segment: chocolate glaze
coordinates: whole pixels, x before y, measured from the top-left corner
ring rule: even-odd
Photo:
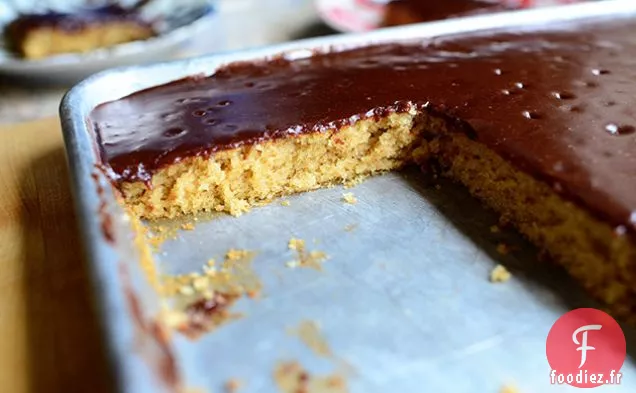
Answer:
[[[215,292],[213,297],[209,299],[203,298],[197,300],[187,306],[185,310],[187,317],[187,321],[184,325],[180,326],[177,330],[186,336],[191,339],[196,339],[205,333],[208,332],[232,317],[229,310],[238,299],[237,295],[226,294],[219,292]]]
[[[97,194],[100,201],[98,209],[98,213],[100,217],[102,233],[107,242],[114,244],[115,242],[115,238],[113,228],[113,220],[111,215],[108,211],[108,204],[105,193],[105,190],[100,181],[100,175],[96,172],[91,173],[91,177],[95,183],[96,189]]]
[[[169,333],[164,326],[156,320],[145,318],[142,308],[139,297],[132,287],[128,271],[125,263],[120,262],[119,269],[120,276],[127,305],[136,333],[136,337],[135,348],[147,363],[151,370],[157,375],[158,379],[164,386],[167,392],[181,392],[183,385],[178,363],[169,337]]]
[[[495,12],[509,10],[517,8],[507,4],[505,1],[495,0],[396,0],[392,0],[388,5],[388,12],[398,12],[397,20],[391,22],[388,24],[403,24],[447,19],[447,18],[464,16]]]
[[[101,144],[103,161],[109,165],[114,182],[148,180],[157,169],[189,156],[210,154],[216,151],[277,137],[321,131],[351,123],[362,118],[405,110],[412,104],[430,113],[445,116],[473,132],[475,138],[497,152],[520,169],[544,180],[557,191],[579,203],[614,225],[634,229],[636,196],[636,21],[616,20],[563,26],[550,30],[504,31],[443,38],[425,42],[379,45],[292,61],[278,59],[262,63],[234,64],[221,69],[209,78],[192,78],[147,90],[97,108],[91,116]]]
[[[71,32],[82,30],[88,26],[101,23],[116,21],[131,21],[148,26],[150,25],[142,20],[135,9],[126,8],[116,5],[109,5],[101,7],[81,9],[73,13],[62,13],[51,11],[46,13],[34,14],[22,14],[7,26],[7,33],[14,39],[19,39],[34,29],[45,27],[50,27],[61,30]]]

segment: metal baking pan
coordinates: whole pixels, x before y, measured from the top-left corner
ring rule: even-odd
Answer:
[[[230,247],[257,252],[252,267],[263,286],[261,299],[240,298],[231,311],[243,315],[194,340],[176,332],[168,336],[153,325],[164,301],[149,283],[129,220],[115,198],[110,185],[100,173],[95,137],[86,119],[96,105],[123,97],[138,90],[196,74],[212,74],[217,67],[234,61],[259,59],[282,53],[290,57],[302,57],[321,50],[514,26],[522,27],[595,18],[636,18],[636,2],[626,0],[568,6],[561,9],[541,9],[409,26],[363,34],[319,38],[264,48],[162,64],[111,70],[92,77],[70,90],[61,106],[61,116],[83,236],[93,274],[94,292],[99,308],[117,390],[125,393],[172,392],[185,388],[218,393],[232,377],[243,381],[241,392],[266,392],[289,391],[277,385],[272,375],[281,361],[297,361],[313,376],[341,373],[350,392],[495,392],[508,383],[517,386],[521,392],[575,391],[569,386],[550,386],[544,341],[553,322],[570,308],[595,305],[560,269],[537,261],[536,251],[512,232],[490,233],[497,217],[485,210],[460,187],[442,182],[441,187],[426,187],[418,171],[394,173],[372,178],[348,190],[359,199],[356,205],[342,203],[342,188],[325,189],[289,197],[289,207],[276,202],[257,208],[238,218],[226,216],[198,220],[193,230],[180,230],[153,254],[160,274],[181,274],[200,270],[206,260],[223,255]],[[291,237],[306,239],[308,249],[324,251],[330,258],[322,264],[323,270],[291,268],[285,263],[294,257],[287,245]],[[316,352],[307,338],[288,332],[306,321],[315,321],[329,351]],[[612,387],[613,391],[636,391],[636,366],[629,356],[623,369],[623,385]],[[499,263],[511,269],[514,278],[503,284],[491,284],[488,279],[490,271]],[[632,330],[625,328],[629,354],[634,355]],[[514,251],[504,256],[496,251],[498,244],[505,243]],[[335,384],[322,391],[340,391]]]

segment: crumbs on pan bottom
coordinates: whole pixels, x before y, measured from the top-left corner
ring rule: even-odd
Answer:
[[[353,193],[351,192],[347,192],[349,193],[344,193],[342,196],[343,201],[346,203],[351,204],[355,204],[357,203],[357,199]]]
[[[322,336],[319,325],[315,321],[305,320],[299,324],[299,326],[293,329],[289,329],[289,333],[296,336],[315,354],[322,357],[332,357],[333,354],[325,338]]]
[[[243,381],[240,380],[235,378],[232,378],[225,382],[224,389],[226,393],[236,393],[244,386]]]
[[[328,258],[327,254],[321,251],[314,251],[308,252],[306,249],[305,241],[301,239],[291,238],[288,244],[288,249],[296,251],[297,255],[295,260],[287,262],[286,266],[290,268],[302,267],[309,268],[313,268],[317,270],[322,270],[322,263]]]
[[[512,276],[510,272],[503,266],[502,265],[498,265],[491,271],[490,276],[490,281],[494,283],[500,283],[507,282]]]
[[[277,365],[274,371],[274,380],[278,388],[281,393],[344,393],[348,392],[347,381],[341,376],[336,374],[324,376],[313,376],[297,362],[293,361],[282,362]]]
[[[232,249],[227,252],[223,261],[218,267],[214,260],[209,260],[200,272],[195,272],[184,275],[163,277],[162,282],[161,293],[169,299],[170,304],[162,314],[167,325],[190,338],[195,339],[225,323],[241,316],[231,312],[231,308],[237,300],[243,297],[257,298],[261,292],[262,284],[250,265],[256,253],[249,251]]]

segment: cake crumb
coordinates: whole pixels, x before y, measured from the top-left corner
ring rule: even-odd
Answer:
[[[169,227],[155,223],[151,223],[148,227],[144,226],[140,226],[140,227],[146,238],[148,243],[153,250],[158,251],[162,247],[163,243],[170,239],[173,239],[177,237],[177,228],[174,226]]]
[[[491,271],[490,276],[490,281],[494,283],[502,283],[507,281],[511,278],[511,274],[505,267],[501,265],[498,265]]]
[[[305,244],[304,240],[295,238],[291,238],[288,244],[288,248],[291,250],[299,250],[304,249]]]
[[[289,333],[296,336],[313,352],[317,355],[323,357],[333,357],[332,352],[326,340],[321,333],[320,327],[315,321],[305,320],[300,323],[298,327],[288,330]]]
[[[188,318],[184,312],[180,312],[172,310],[167,309],[162,311],[161,315],[162,319],[167,326],[171,327],[175,327],[182,326],[187,323]]]
[[[353,193],[349,192],[343,194],[343,201],[346,203],[351,204],[355,204],[357,203],[357,199]]]
[[[191,296],[195,294],[195,289],[188,285],[184,285],[179,288],[179,293],[182,295],[187,296]]]
[[[193,280],[193,288],[199,292],[203,292],[209,285],[209,278],[206,276],[201,276],[203,277],[198,277]]]
[[[280,393],[344,393],[348,392],[347,381],[340,375],[334,374],[323,376],[316,376],[312,375],[301,365],[297,362],[292,361],[288,362],[282,362],[277,365],[272,375]]]
[[[503,243],[499,243],[496,248],[497,252],[501,255],[508,255],[511,251],[511,249],[507,244]]]
[[[190,231],[195,229],[195,227],[193,223],[184,223],[181,225],[181,229],[185,230]]]
[[[230,378],[225,384],[224,389],[227,393],[235,393],[239,391],[243,385],[242,381],[234,378]]]
[[[201,270],[176,276],[163,276],[160,289],[162,295],[169,298],[169,310],[165,311],[167,325],[191,339],[196,339],[205,334],[230,321],[240,318],[240,314],[232,312],[231,308],[236,301],[241,298],[255,299],[259,297],[263,286],[252,268],[252,261],[256,253],[251,251],[231,249],[226,252],[224,260],[217,265],[214,259],[210,259],[202,266]]]
[[[261,291],[259,290],[248,290],[247,292],[246,290],[246,295],[251,299],[256,299],[260,298],[261,294]]]
[[[490,228],[490,232],[493,233],[499,233],[501,231],[499,227],[500,226],[494,225],[493,224]]]
[[[358,224],[349,224],[344,227],[344,230],[347,232],[351,232],[355,230],[358,226]]]
[[[211,277],[215,276],[217,273],[217,271],[215,267],[203,266],[203,271],[206,276]]]
[[[520,392],[515,386],[509,385],[505,385],[500,389],[499,393],[520,393]]]
[[[321,263],[328,258],[325,252],[315,250],[310,252],[307,252],[304,240],[295,238],[292,238],[288,243],[288,248],[297,252],[297,259],[292,261],[286,262],[286,266],[290,268],[303,267],[309,267],[318,270],[322,270],[322,266]]]
[[[251,253],[250,251],[244,250],[230,249],[226,254],[226,259],[231,261],[235,261],[243,259],[249,256]]]
[[[281,205],[286,207],[291,205],[290,201],[289,200],[285,200],[280,203]]]

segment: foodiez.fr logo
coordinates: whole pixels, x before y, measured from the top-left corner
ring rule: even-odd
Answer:
[[[621,368],[626,358],[626,343],[624,334],[618,323],[606,313],[596,309],[582,308],[568,312],[556,321],[549,332],[546,344],[546,353],[551,369],[549,377],[551,384],[566,384],[581,388],[590,388],[605,385],[620,384],[622,379]]]

